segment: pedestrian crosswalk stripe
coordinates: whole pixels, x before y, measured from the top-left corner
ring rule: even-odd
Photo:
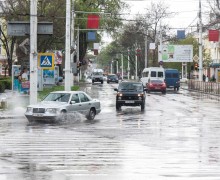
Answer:
[[[45,57],[41,63],[41,65],[46,66],[51,66],[52,65],[48,57],[46,55]]]

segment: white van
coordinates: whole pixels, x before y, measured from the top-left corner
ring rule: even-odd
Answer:
[[[146,68],[142,71],[142,75],[141,79],[140,79],[144,86],[146,86],[146,83],[147,85],[149,79],[160,79],[164,80],[165,78],[165,72],[164,68],[160,67],[148,67],[150,68]]]

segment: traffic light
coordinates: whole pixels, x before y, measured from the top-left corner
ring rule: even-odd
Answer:
[[[198,63],[195,63],[194,65],[194,69],[197,70],[198,70],[199,66]]]

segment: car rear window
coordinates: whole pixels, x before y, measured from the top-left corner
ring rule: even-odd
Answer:
[[[163,83],[163,81],[161,80],[150,80],[151,83]]]

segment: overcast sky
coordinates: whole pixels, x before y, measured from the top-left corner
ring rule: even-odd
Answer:
[[[129,18],[133,18],[131,17],[138,13],[143,14],[147,12],[146,8],[150,9],[151,5],[151,2],[157,3],[162,2],[168,7],[168,12],[172,12],[176,13],[175,17],[167,19],[166,21],[172,28],[177,29],[188,28],[185,30],[189,30],[192,29],[188,26],[196,25],[198,21],[199,1],[199,0],[149,0],[122,0],[125,2],[129,4],[131,9]],[[205,12],[207,9],[207,4],[206,0],[201,0],[202,4],[203,22],[205,22],[207,18],[207,16],[205,19]]]

